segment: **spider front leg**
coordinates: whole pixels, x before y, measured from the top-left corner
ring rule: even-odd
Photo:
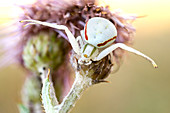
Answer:
[[[114,44],[107,48],[102,51],[98,56],[94,58],[94,61],[96,61],[100,60],[106,56],[111,52],[116,49],[119,48],[123,49],[136,54],[145,58],[150,61],[155,68],[157,68],[157,64],[150,58],[144,54],[130,47],[129,47],[122,43],[117,43],[115,44]]]
[[[80,48],[81,50],[84,45],[84,43],[81,37],[82,36],[78,36],[76,39],[77,43],[78,41],[80,45]]]
[[[112,66],[111,71],[111,73],[114,73],[118,71],[120,66],[120,64],[116,63],[116,60],[114,56],[113,57],[113,52],[109,53],[108,57],[111,62]]]
[[[25,26],[34,24],[38,24],[46,26],[57,29],[62,30],[64,30],[66,33],[68,37],[70,43],[74,51],[79,55],[81,55],[80,52],[80,48],[75,38],[68,28],[66,26],[62,25],[58,25],[53,23],[43,22],[35,20],[23,20],[19,22],[30,22],[25,25]]]

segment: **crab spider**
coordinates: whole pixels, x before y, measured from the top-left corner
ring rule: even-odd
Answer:
[[[150,58],[144,54],[122,43],[119,43],[113,44],[116,39],[117,35],[117,31],[116,28],[113,23],[106,19],[101,17],[93,17],[86,22],[84,29],[80,31],[81,36],[78,36],[76,39],[66,26],[62,25],[59,25],[52,23],[43,22],[35,20],[23,20],[20,22],[30,22],[25,25],[36,24],[38,24],[46,26],[65,31],[68,37],[70,43],[73,49],[80,57],[80,58],[78,61],[79,64],[83,64],[87,65],[91,64],[92,61],[98,61],[100,60],[109,54],[113,51],[118,48],[124,49],[125,50],[136,54],[141,56],[145,58],[151,62],[155,68],[157,67],[156,63]]]

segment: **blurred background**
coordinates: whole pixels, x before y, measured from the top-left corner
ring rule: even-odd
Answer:
[[[117,73],[111,75],[107,79],[111,83],[102,83],[94,86],[90,88],[84,93],[82,97],[77,103],[72,112],[73,113],[139,113],[170,113],[170,71],[169,67],[170,63],[170,43],[170,12],[169,14],[170,9],[169,4],[170,4],[170,0],[144,0],[140,1],[134,0],[102,0],[104,1],[99,1],[102,5],[109,4],[111,10],[117,9],[121,9],[127,13],[137,14],[142,16],[147,15],[146,17],[137,19],[134,24],[137,29],[133,47],[141,51],[152,58],[156,61],[159,67],[158,69],[154,69],[150,63],[142,58],[130,53],[128,53],[126,58],[120,69]],[[0,69],[0,113],[18,113],[17,104],[21,102],[20,97],[20,91],[24,82],[25,75],[24,71],[15,65],[11,65],[11,66]],[[0,0],[0,28],[2,29],[3,25],[9,22],[9,19],[14,17],[19,13],[19,9],[12,7],[12,4],[28,4],[34,2],[34,0],[24,1],[26,0],[6,0],[4,1]]]

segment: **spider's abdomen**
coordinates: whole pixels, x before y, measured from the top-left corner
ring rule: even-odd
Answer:
[[[88,43],[98,48],[102,48],[107,46],[114,42],[117,36],[117,32],[116,28],[113,23],[106,19],[101,17],[94,17],[90,19],[89,19],[84,28],[84,40]]]

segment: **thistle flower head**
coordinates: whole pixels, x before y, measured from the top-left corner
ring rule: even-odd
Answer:
[[[77,32],[75,37],[79,35],[80,30],[82,30],[84,27],[88,19],[95,17],[102,17],[107,19],[111,21],[115,26],[118,34],[116,40],[114,44],[117,43],[123,43],[127,45],[128,45],[132,44],[133,38],[133,36],[136,30],[135,29],[131,24],[137,17],[138,16],[121,16],[121,12],[118,11],[112,12],[109,10],[109,7],[102,7],[92,4],[87,4],[82,10],[80,14],[81,18],[83,18],[78,21],[79,22],[77,26],[75,26],[81,29],[77,31],[75,32]],[[71,60],[72,64],[74,64],[73,67],[83,75],[87,72],[89,77],[93,79],[93,83],[97,83],[105,81],[104,79],[109,75],[111,71],[115,70],[115,72],[118,70],[124,55],[124,50],[117,48],[119,49],[117,49],[113,51],[113,55],[112,59],[110,55],[109,55],[101,60],[99,61],[93,61],[91,65],[79,65],[78,60],[81,57],[73,53],[73,56]],[[80,22],[82,26],[78,26],[79,24]],[[76,55],[76,60],[75,58]]]

